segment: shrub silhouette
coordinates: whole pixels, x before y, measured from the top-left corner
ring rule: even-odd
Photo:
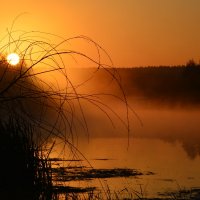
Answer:
[[[4,199],[24,199],[28,200],[37,199],[59,199],[58,188],[54,187],[53,183],[51,162],[49,158],[55,143],[53,142],[58,138],[76,155],[85,157],[79,152],[74,143],[76,123],[80,123],[84,131],[88,132],[88,125],[82,105],[82,100],[87,101],[101,111],[112,123],[112,118],[107,110],[120,120],[129,133],[128,106],[127,101],[119,79],[115,69],[111,66],[101,64],[101,52],[106,53],[100,46],[88,37],[82,36],[66,39],[57,37],[62,40],[57,45],[47,42],[47,36],[56,37],[55,35],[39,32],[18,32],[11,29],[8,35],[9,40],[8,44],[1,46],[0,77],[0,151],[3,162],[0,168],[0,177],[1,193]],[[113,94],[82,94],[77,91],[77,88],[69,78],[63,57],[65,55],[82,57],[97,66],[92,75],[92,78],[102,68],[115,82],[121,92],[121,96],[116,96]],[[98,56],[96,60],[79,51],[63,49],[64,45],[73,40],[83,40],[90,43],[96,48]],[[113,109],[108,107],[101,99],[101,96],[109,95],[123,104],[127,114],[126,120],[119,116]],[[65,86],[61,88],[40,78],[41,75],[47,74],[58,73],[61,77],[65,79]],[[14,67],[7,63],[5,56],[11,49],[20,55],[21,59],[20,63]],[[36,66],[44,66],[44,68],[38,72]],[[79,116],[76,115],[76,110],[78,110]],[[63,191],[67,193],[67,189]]]

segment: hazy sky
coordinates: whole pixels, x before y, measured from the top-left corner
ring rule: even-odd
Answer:
[[[193,58],[198,62],[200,58],[200,0],[5,0],[1,5],[1,10],[0,14],[1,20],[0,29],[2,33],[10,26],[14,18],[21,13],[26,12],[28,13],[22,16],[16,23],[16,29],[35,30],[45,31],[61,35],[67,37],[78,35],[86,35],[92,38],[107,50],[112,58],[115,65],[120,67],[127,66],[165,65],[184,64],[188,59]]]

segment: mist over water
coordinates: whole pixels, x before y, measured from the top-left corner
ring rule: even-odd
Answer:
[[[200,155],[200,120],[199,116],[200,112],[200,105],[198,89],[199,80],[190,92],[192,85],[186,86],[189,83],[194,84],[195,80],[191,83],[189,78],[193,72],[189,72],[189,75],[186,74],[185,69],[165,69],[131,69],[118,69],[113,71],[120,83],[126,95],[129,106],[135,112],[129,111],[130,130],[129,137],[135,138],[154,139],[158,139],[171,144],[179,143],[190,159],[194,159]],[[81,94],[87,99],[81,98],[80,102],[88,128],[88,132],[80,121],[82,112],[78,109],[80,105],[76,102],[76,99],[72,100],[74,108],[74,121],[75,127],[74,131],[79,141],[90,138],[128,138],[128,134],[126,124],[126,107],[123,101],[123,95],[118,84],[113,76],[103,69],[99,70],[95,68],[84,69],[78,68],[67,69],[68,78],[75,88],[69,86],[67,91],[69,94],[74,92],[74,88],[77,93]],[[40,105],[36,102],[29,99],[23,104],[31,115],[36,117],[41,114]],[[49,78],[49,74],[42,77],[49,85],[55,85],[59,79],[58,89],[61,89],[65,84],[65,79],[54,72],[53,79]],[[49,110],[44,116],[49,123],[53,123],[57,117],[53,111]],[[11,77],[12,73],[7,75]],[[118,118],[121,117],[122,122]],[[126,142],[125,148],[128,146]],[[171,76],[174,77],[171,81]],[[184,82],[187,78],[187,83]]]
[[[188,78],[185,74],[185,69],[175,69],[177,68],[166,71],[169,73],[168,77],[164,68],[164,72],[160,69],[153,69],[153,74],[151,71],[147,73],[145,70],[141,69],[140,70],[120,69],[119,73],[121,76],[121,83],[126,94],[129,105],[134,111],[136,115],[130,111],[130,137],[137,138],[159,139],[172,144],[179,142],[191,160],[200,155],[200,120],[199,116],[200,112],[200,101],[197,101],[199,97],[197,84],[193,86],[197,88],[190,91],[192,85],[188,86],[190,88],[184,88],[185,82],[185,77]],[[93,106],[88,104],[82,105],[87,112],[85,112],[89,127],[91,137],[101,138],[108,137],[127,137],[126,130],[116,117],[111,114],[107,108],[106,111],[113,117],[111,117],[113,125],[110,123],[105,114],[100,111]],[[102,71],[98,71],[94,77],[80,87],[80,91],[86,91],[86,89],[92,93],[107,94],[119,95],[119,89],[116,83],[107,75]],[[119,101],[111,96],[106,96],[102,95],[101,98],[103,102],[118,113],[124,119],[126,119],[126,111],[123,104]],[[86,69],[82,70],[74,70],[74,77],[81,82],[81,78],[91,77],[92,71]],[[162,86],[164,90],[160,93],[156,90],[160,90]],[[169,79],[172,76],[177,78],[174,80]],[[153,79],[152,75],[155,78],[160,77],[157,79]],[[165,80],[161,79],[165,75]],[[182,85],[180,89],[177,85]],[[144,88],[146,91],[140,91]],[[83,70],[85,74],[83,77]],[[156,77],[155,73],[158,74]]]
[[[200,109],[176,108],[159,107],[157,108],[153,105],[147,108],[142,107],[142,105],[138,106],[138,103],[133,101],[129,101],[130,105],[134,110],[141,120],[142,124],[138,120],[133,114],[131,118],[130,130],[130,137],[137,138],[159,139],[172,144],[179,142],[191,160],[200,155],[200,125],[200,119],[199,117],[200,113]],[[87,107],[88,112],[86,116],[89,123],[90,136],[93,138],[109,138],[116,137],[120,138],[122,137],[127,138],[128,136],[125,129],[118,121],[118,119],[113,119],[114,127],[107,120],[103,114],[95,112]],[[123,110],[117,103],[112,103],[118,111]],[[125,113],[120,113],[123,114],[125,118]]]

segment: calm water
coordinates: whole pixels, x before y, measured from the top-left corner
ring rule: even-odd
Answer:
[[[153,172],[153,175],[144,175],[126,178],[106,178],[98,180],[82,181],[71,181],[66,183],[71,186],[94,186],[101,187],[107,184],[112,191],[120,191],[127,187],[131,191],[136,191],[141,192],[148,197],[157,197],[158,193],[162,193],[184,189],[200,188],[200,106],[197,106],[196,101],[190,102],[180,98],[188,97],[186,95],[174,100],[173,95],[169,94],[169,99],[164,102],[161,101],[162,97],[158,95],[159,101],[155,101],[149,97],[144,95],[143,97],[135,93],[134,87],[134,83],[123,85],[128,86],[131,91],[128,97],[128,101],[141,120],[138,120],[134,114],[130,114],[130,126],[131,130],[129,138],[125,129],[116,117],[108,109],[106,110],[111,117],[114,127],[105,114],[99,109],[87,104],[82,105],[85,112],[85,118],[88,123],[89,131],[90,135],[88,140],[87,134],[83,134],[81,128],[77,127],[78,142],[77,147],[88,160],[92,167],[99,169],[128,168],[137,170],[143,172]],[[90,81],[80,89],[88,91],[87,84],[89,85],[89,93],[96,93],[97,88],[104,93],[106,89],[109,94],[111,90],[117,92],[119,90],[106,85],[104,80],[101,76],[93,85]],[[126,112],[122,104],[106,96],[105,104],[112,108],[124,119],[126,119]],[[84,160],[81,164],[89,166]],[[74,158],[72,154],[68,157]],[[155,90],[152,87],[151,92]]]
[[[111,129],[109,130],[110,126],[105,125],[103,118],[94,117],[91,121],[91,128],[92,132],[89,141],[83,138],[79,139],[78,147],[82,153],[86,156],[92,166],[99,169],[126,168],[136,169],[143,172],[152,171],[155,175],[144,175],[136,177],[126,178],[118,178],[102,179],[103,183],[108,184],[111,189],[117,191],[127,188],[140,192],[142,187],[142,194],[149,196],[157,196],[159,192],[164,193],[168,191],[179,190],[179,188],[191,188],[200,187],[200,109],[163,106],[164,107],[146,106],[139,106],[137,104],[135,110],[140,117],[143,123],[143,126],[138,122],[136,118],[131,122],[131,130],[132,130],[128,147],[128,139],[121,128]],[[86,186],[97,185],[100,183],[98,182],[86,181]],[[98,120],[98,125],[94,122]],[[84,184],[79,182],[78,185]]]

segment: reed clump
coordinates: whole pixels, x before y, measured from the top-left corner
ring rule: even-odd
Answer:
[[[28,122],[23,119],[17,118],[9,118],[9,120],[5,122],[0,122],[0,156],[2,161],[0,167],[0,192],[1,198],[6,199],[20,199],[24,200],[41,199],[52,199],[52,183],[51,168],[51,164],[48,160],[43,154],[43,150],[37,146],[33,139],[34,129]]]
[[[77,125],[89,136],[88,123],[86,117],[86,110],[82,109],[85,102],[89,103],[98,110],[100,110],[111,123],[113,126],[112,116],[116,117],[124,126],[128,134],[129,132],[129,107],[117,73],[113,66],[102,64],[101,55],[103,53],[110,59],[104,50],[95,42],[89,38],[84,36],[79,36],[66,39],[52,34],[33,31],[27,32],[14,30],[14,23],[11,28],[3,39],[0,44],[0,156],[2,161],[0,167],[0,198],[7,199],[38,200],[55,200],[60,198],[64,195],[66,199],[71,195],[77,196],[69,187],[55,183],[53,176],[51,153],[53,150],[57,139],[63,142],[63,146],[68,148],[75,157],[81,157],[87,161],[86,157],[75,147]],[[92,79],[101,69],[114,81],[121,92],[121,95],[117,96],[111,93],[80,93],[79,88]],[[62,58],[67,56],[73,59],[82,57],[93,65],[92,73],[86,80],[76,84],[68,77],[68,70],[64,58]],[[83,52],[70,49],[68,43],[73,41],[82,40],[93,45],[97,53],[96,59],[87,55]],[[126,111],[126,118],[124,119],[119,115],[100,98],[106,96],[116,99],[123,105]],[[12,52],[17,53],[20,57],[20,62],[15,66],[11,66],[6,59],[6,55]],[[56,44],[48,42],[52,40],[47,37],[55,38],[60,41]],[[45,81],[48,76],[53,78],[54,82]],[[62,86],[59,82],[62,78]],[[1,43],[5,40],[9,42]],[[90,192],[90,198],[92,193]]]

